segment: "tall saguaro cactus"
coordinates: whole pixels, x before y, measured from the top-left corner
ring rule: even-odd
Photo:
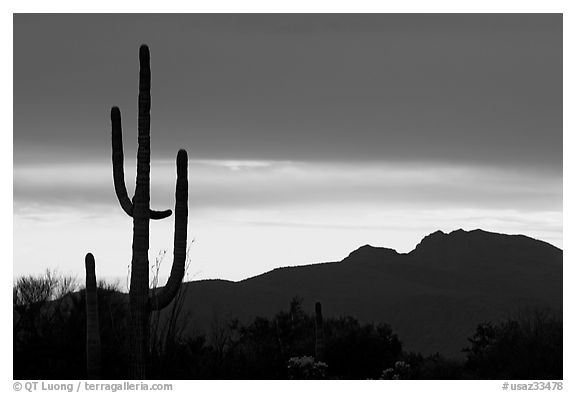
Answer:
[[[92,254],[88,253],[85,258],[86,280],[86,289],[85,293],[86,301],[86,355],[87,375],[89,379],[99,379],[101,375],[101,358],[100,335],[99,326],[98,303],[95,269],[95,261]]]
[[[323,320],[322,311],[322,307],[320,302],[316,302],[315,307],[315,361],[319,362],[324,361],[325,342],[324,335]]]
[[[185,269],[188,207],[187,154],[185,150],[179,150],[176,161],[177,173],[175,212],[174,258],[170,276],[166,285],[160,292],[151,297],[149,293],[149,262],[148,258],[149,240],[149,219],[162,219],[171,215],[171,210],[155,211],[150,209],[150,84],[151,76],[149,47],[142,45],[139,52],[140,68],[138,106],[138,141],[136,186],[133,200],[129,199],[124,182],[122,135],[120,109],[114,106],[111,111],[112,133],[112,150],[113,172],[115,191],[121,206],[126,213],[133,218],[133,234],[130,291],[129,289],[131,326],[130,348],[131,356],[131,377],[135,379],[144,379],[146,375],[145,368],[148,348],[149,326],[149,315],[151,310],[159,310],[167,306],[174,298],[181,284]]]

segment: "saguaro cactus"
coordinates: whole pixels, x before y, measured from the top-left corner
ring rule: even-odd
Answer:
[[[316,302],[315,307],[315,361],[318,362],[324,361],[325,342],[324,335],[323,322],[322,311],[322,307],[320,302]]]
[[[174,298],[181,284],[184,275],[186,254],[188,206],[187,154],[185,150],[178,151],[176,162],[177,172],[175,212],[174,258],[170,276],[166,285],[160,292],[151,297],[149,293],[149,262],[148,258],[149,240],[149,219],[162,219],[171,215],[171,210],[159,211],[150,210],[150,84],[151,76],[149,47],[142,45],[139,52],[140,68],[138,106],[138,142],[136,187],[132,202],[128,197],[124,182],[122,137],[120,109],[114,106],[111,111],[112,133],[112,150],[113,172],[115,191],[121,206],[126,213],[133,218],[133,234],[130,291],[129,290],[131,326],[130,348],[131,352],[131,377],[135,379],[144,379],[149,332],[149,315],[151,310],[159,310],[167,306]]]
[[[101,358],[100,337],[99,324],[98,305],[97,290],[95,270],[95,261],[92,254],[88,253],[85,258],[86,278],[86,289],[85,293],[86,303],[86,355],[87,375],[89,379],[99,379],[101,375]]]

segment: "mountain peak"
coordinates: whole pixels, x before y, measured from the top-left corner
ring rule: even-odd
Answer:
[[[446,233],[440,230],[438,230],[424,237],[421,241],[416,247],[416,249],[420,248],[423,246],[428,246],[440,243],[449,240],[456,239],[460,240],[465,239],[471,239],[478,238],[481,236],[510,236],[501,234],[488,232],[480,229],[476,229],[468,231],[461,228],[460,229],[454,230],[449,233]]]
[[[513,235],[490,232],[480,229],[469,230],[457,229],[447,234],[441,231],[437,231],[424,237],[418,245],[408,254],[420,259],[425,259],[429,262],[436,260],[454,260],[493,259],[497,256],[506,257],[503,259],[517,259],[522,254],[524,260],[540,260],[539,256],[547,249],[554,249],[554,252],[562,251],[547,243],[522,235]]]
[[[380,259],[378,260],[388,259],[399,255],[397,251],[393,249],[381,247],[376,247],[366,244],[351,252],[342,262],[348,261],[365,260],[369,260]]]

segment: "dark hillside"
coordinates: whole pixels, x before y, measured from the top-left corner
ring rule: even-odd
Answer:
[[[400,254],[391,249],[363,246],[339,262],[282,268],[239,282],[209,280],[187,283],[185,308],[190,313],[193,329],[208,331],[215,321],[224,321],[237,317],[246,323],[256,316],[271,316],[297,296],[304,299],[303,308],[313,310],[314,301],[322,301],[326,317],[352,316],[363,322],[385,322],[390,324],[403,342],[405,349],[429,354],[439,352],[450,357],[462,357],[461,349],[467,345],[467,339],[481,321],[497,320],[528,308],[547,307],[558,310],[562,309],[562,250],[544,242],[519,235],[504,235],[477,230],[469,231],[458,230],[447,234],[439,231],[425,237],[410,253]]]

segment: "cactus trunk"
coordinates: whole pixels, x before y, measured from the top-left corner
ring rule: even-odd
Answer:
[[[101,375],[101,354],[99,324],[98,304],[96,278],[95,271],[95,261],[92,254],[88,253],[85,258],[86,278],[86,289],[85,293],[86,303],[86,349],[87,375],[88,379],[100,379]]]
[[[324,361],[325,342],[324,335],[323,320],[321,303],[316,301],[315,308],[315,360],[318,362]]]
[[[136,186],[133,201],[133,231],[131,280],[129,293],[130,301],[131,325],[131,355],[132,377],[136,379],[144,379],[146,358],[148,342],[148,320],[149,264],[148,260],[149,238],[150,176],[150,71],[149,54],[147,48],[140,47],[140,69],[138,107],[138,141]]]
[[[146,363],[149,341],[149,319],[150,311],[164,308],[173,300],[181,284],[185,269],[188,209],[187,204],[188,191],[187,170],[187,154],[185,150],[179,150],[177,157],[177,171],[174,248],[174,261],[167,285],[151,298],[149,294],[149,263],[148,259],[150,219],[159,219],[169,217],[172,211],[154,211],[150,209],[150,83],[151,77],[149,48],[145,45],[141,45],[139,54],[140,66],[138,108],[138,137],[137,172],[135,194],[132,201],[129,200],[124,183],[121,121],[118,107],[113,107],[111,112],[112,130],[112,145],[113,175],[116,193],[121,206],[126,213],[133,218],[133,231],[131,279],[129,295],[130,299],[131,335],[130,339],[131,367],[131,378],[143,380],[146,376]]]

